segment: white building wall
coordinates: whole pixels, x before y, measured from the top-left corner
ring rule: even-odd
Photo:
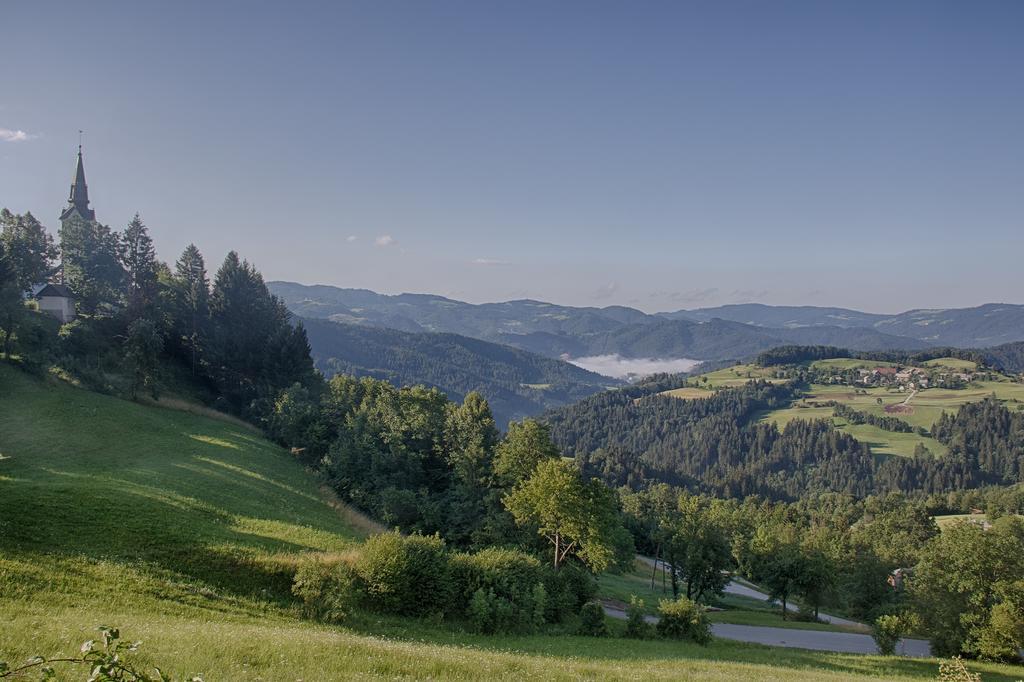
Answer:
[[[62,297],[43,296],[38,299],[38,304],[40,311],[47,313],[51,315],[63,323],[67,323],[71,321],[75,318],[75,311],[73,299]]]

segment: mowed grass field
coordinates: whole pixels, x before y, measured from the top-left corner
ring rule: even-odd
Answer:
[[[293,567],[308,554],[348,552],[375,525],[340,509],[289,454],[238,424],[170,409],[144,406],[32,378],[4,365],[0,367],[0,659],[16,663],[34,655],[72,655],[100,624],[119,626],[125,639],[144,641],[137,661],[160,666],[177,679],[202,673],[207,681],[394,679],[511,680],[531,679],[690,680],[931,680],[938,662],[778,649],[718,640],[708,647],[676,642],[583,638],[555,630],[540,635],[488,637],[466,633],[456,626],[375,615],[358,615],[341,627],[304,621],[289,593]],[[990,680],[1016,680],[1021,672],[1008,666],[972,665]],[[58,668],[58,680],[80,680],[86,676],[82,669]]]
[[[661,392],[659,394],[680,399],[689,400],[707,398],[715,394],[713,390],[694,386],[688,386]]]
[[[757,379],[780,383],[786,380],[774,377],[775,368],[766,368],[751,364],[742,364],[721,369],[695,377],[690,382],[692,386],[714,389],[742,386],[752,380]]]
[[[780,428],[793,419],[832,418],[833,408],[818,405],[825,402],[833,401],[847,404],[860,411],[879,416],[897,417],[913,426],[930,430],[943,413],[954,413],[964,404],[980,401],[993,394],[1011,410],[1024,410],[1024,384],[1007,381],[978,382],[962,390],[926,389],[918,392],[906,403],[909,410],[896,413],[885,412],[887,406],[899,406],[908,400],[909,394],[882,388],[855,389],[847,386],[813,385],[806,396],[788,407],[768,412],[761,419],[775,422]],[[836,427],[871,446],[873,453],[881,455],[911,456],[919,443],[933,454],[941,456],[947,454],[947,448],[933,438],[915,433],[900,433],[888,431],[868,424],[855,425],[834,417]]]

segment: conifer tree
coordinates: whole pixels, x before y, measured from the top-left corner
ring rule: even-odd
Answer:
[[[146,228],[139,215],[135,215],[121,236],[121,253],[125,276],[125,291],[129,317],[133,319],[138,319],[152,313],[151,309],[157,294],[157,275],[158,267],[154,246]]]
[[[0,240],[0,322],[3,326],[4,336],[3,350],[5,358],[10,358],[12,343],[18,320],[24,310],[24,306],[13,266],[7,254],[4,242]]]
[[[189,244],[175,264],[174,282],[175,312],[175,326],[178,337],[187,351],[193,375],[197,374],[208,325],[209,309],[209,282],[203,257],[198,248],[193,244]]]
[[[94,312],[102,305],[116,305],[120,303],[120,294],[126,275],[120,259],[120,239],[108,227],[93,221],[88,221],[76,215],[64,220],[59,235],[64,281],[78,297],[80,307],[87,312]]]

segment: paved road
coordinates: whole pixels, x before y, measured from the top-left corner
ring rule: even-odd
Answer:
[[[711,628],[714,635],[721,638],[766,645],[843,653],[877,654],[878,650],[870,635],[854,633],[729,624],[725,623],[714,623]],[[913,657],[930,657],[929,645],[925,640],[903,639],[897,647],[897,654]],[[625,619],[625,612],[613,606],[604,605],[605,612],[612,618]],[[647,616],[646,621],[653,623],[657,622],[656,616]]]
[[[748,584],[742,583],[734,579],[729,582],[724,589],[726,593],[762,600],[769,601],[769,595]],[[843,626],[858,628],[867,628],[864,624],[825,613],[819,611],[819,620],[826,623]],[[639,559],[653,567],[664,562],[641,555],[637,555]],[[791,603],[787,603],[787,611],[798,612],[798,607]],[[773,601],[777,605],[781,604],[777,601]]]

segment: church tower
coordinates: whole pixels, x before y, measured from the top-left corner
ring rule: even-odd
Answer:
[[[76,216],[87,221],[95,221],[95,211],[89,208],[88,188],[86,182],[81,144],[79,146],[76,170],[68,201],[68,205],[60,215],[60,220],[62,224]]]

